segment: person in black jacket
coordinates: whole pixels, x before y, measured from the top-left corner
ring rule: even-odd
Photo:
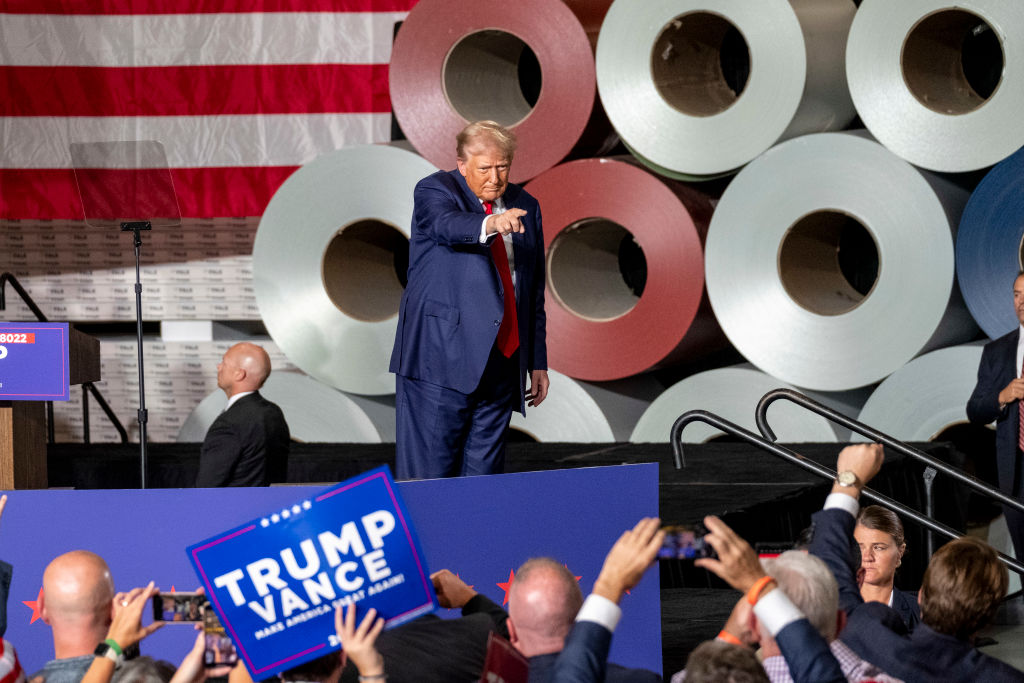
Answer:
[[[228,348],[218,366],[218,385],[228,397],[227,405],[208,430],[201,449],[199,470],[196,487],[251,486],[267,486],[272,481],[286,480],[290,433],[282,411],[278,406],[262,397],[259,392],[271,371],[270,358],[264,349],[252,343],[242,342]]]

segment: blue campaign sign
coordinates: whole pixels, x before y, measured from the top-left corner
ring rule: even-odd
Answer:
[[[388,468],[384,466],[361,475],[189,547],[187,551],[215,609],[254,679],[261,680],[340,648],[334,625],[335,607],[356,603],[358,619],[371,607],[386,619],[386,627],[393,627],[436,609],[438,604],[418,540]]]
[[[55,401],[66,401],[70,399],[69,348],[69,332],[68,323],[0,323],[0,400]]]

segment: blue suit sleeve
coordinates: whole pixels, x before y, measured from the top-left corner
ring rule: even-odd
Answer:
[[[819,511],[813,514],[813,536],[808,550],[823,560],[835,576],[839,589],[839,606],[848,613],[863,602],[856,580],[856,568],[851,549],[854,528],[856,521],[853,515],[842,509],[833,508]]]
[[[438,244],[451,245],[477,246],[482,249],[487,247],[479,243],[480,227],[485,215],[482,210],[478,212],[465,210],[460,206],[450,188],[444,187],[433,175],[418,183],[414,191],[414,212],[413,225],[422,232],[424,237]]]
[[[846,680],[838,662],[829,648],[828,644],[818,631],[811,625],[807,619],[803,618],[789,624],[776,635],[775,639],[785,659],[794,683],[840,683]]]
[[[1003,364],[995,347],[987,345],[983,351],[977,374],[977,383],[967,404],[966,411],[968,419],[974,424],[988,424],[1000,417],[1008,410],[1009,406],[1000,408],[998,398],[1000,392],[1008,382],[1000,371]]]
[[[563,649],[555,662],[552,680],[561,683],[600,683],[605,680],[612,633],[605,627],[593,622],[585,621],[577,621],[567,637]]]

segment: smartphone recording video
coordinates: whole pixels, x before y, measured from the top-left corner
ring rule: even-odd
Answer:
[[[206,668],[225,666],[234,666],[238,661],[238,652],[213,609],[206,609],[204,613],[203,624],[205,643],[204,664]]]
[[[662,546],[657,555],[658,559],[681,559],[690,560],[704,558],[716,558],[717,556],[712,546],[704,541],[704,537],[708,531],[701,525],[692,526],[684,525],[664,526],[665,536]]]
[[[152,597],[153,621],[162,621],[168,623],[175,623],[188,624],[202,621],[204,611],[207,601],[204,595],[193,592],[176,592],[172,593],[160,593]]]

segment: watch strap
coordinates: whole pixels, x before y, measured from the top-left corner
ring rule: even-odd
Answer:
[[[836,477],[836,482],[843,487],[852,487],[856,486],[859,480],[855,473],[849,470],[845,470],[838,473]]]
[[[115,665],[119,664],[124,660],[123,651],[117,643],[112,638],[108,638],[103,642],[99,643],[94,651],[94,655],[98,657],[103,657],[108,659],[115,663]]]
[[[123,650],[113,638],[107,638],[104,642],[115,652],[117,656],[121,657],[125,656]]]

